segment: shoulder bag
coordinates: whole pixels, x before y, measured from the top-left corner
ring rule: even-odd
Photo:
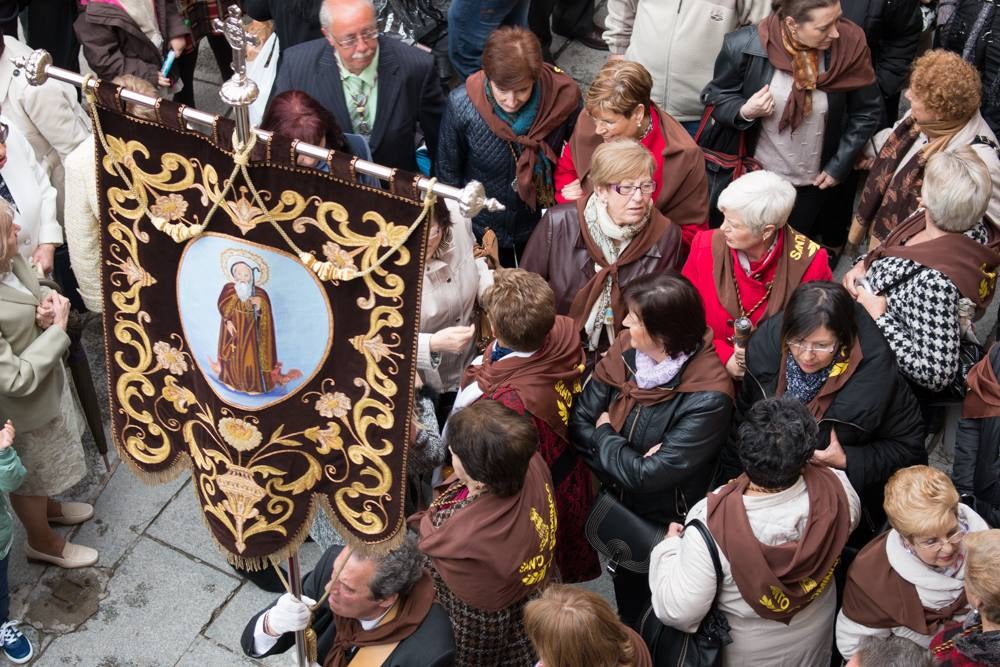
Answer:
[[[692,527],[700,533],[705,542],[712,560],[716,577],[716,590],[711,607],[694,633],[686,633],[661,623],[654,613],[651,606],[644,614],[640,626],[640,633],[648,647],[656,667],[714,667],[722,665],[722,648],[732,642],[729,623],[724,614],[717,609],[723,578],[721,563],[715,541],[704,524],[699,519],[693,519],[685,526],[685,532]]]
[[[722,225],[723,215],[717,206],[720,193],[733,181],[749,172],[762,169],[761,164],[751,156],[747,144],[746,132],[723,126],[712,118],[715,105],[709,104],[705,109],[694,139],[704,154],[706,173],[709,190],[709,224],[711,228],[717,228]]]
[[[636,515],[606,490],[602,490],[598,495],[585,523],[585,536],[593,548],[608,558],[607,570],[614,577],[619,566],[636,573],[648,573],[651,550],[665,537],[665,529]]]

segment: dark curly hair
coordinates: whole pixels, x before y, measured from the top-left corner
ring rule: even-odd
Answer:
[[[767,489],[783,489],[789,487],[797,480],[816,447],[818,438],[818,425],[806,407],[794,398],[784,396],[761,400],[748,411],[738,429],[739,442],[738,457],[751,482]]]

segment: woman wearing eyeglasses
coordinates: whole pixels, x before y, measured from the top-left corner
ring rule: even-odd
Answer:
[[[861,550],[848,571],[842,608],[837,620],[836,639],[839,651],[846,659],[853,655],[862,637],[898,635],[926,647],[940,628],[949,621],[962,621],[971,610],[964,588],[966,557],[963,541],[966,534],[989,529],[987,523],[970,508],[960,503],[958,493],[945,473],[923,464],[903,469],[894,474],[885,487],[885,510],[892,529],[878,537]]]
[[[818,422],[820,432],[812,462],[845,471],[862,501],[862,521],[851,542],[861,546],[883,526],[882,493],[884,484],[898,468],[926,462],[921,414],[917,402],[898,370],[895,358],[875,323],[841,286],[824,280],[801,284],[793,293],[784,311],[765,321],[750,339],[746,354],[746,371],[736,405],[737,423],[757,401],[776,396],[791,396],[805,405]],[[723,452],[720,480],[724,482],[742,473],[734,438]]]
[[[681,228],[686,248],[697,231],[708,228],[708,188],[702,152],[681,124],[651,100],[652,76],[639,62],[609,61],[597,74],[584,99],[584,111],[580,113],[575,129],[560,158],[555,173],[556,201],[566,203],[584,199],[595,190],[593,156],[597,147],[605,143],[622,139],[632,139],[642,144],[655,160],[653,200],[657,209]]]
[[[681,264],[681,234],[677,226],[659,212],[653,204],[655,162],[651,154],[635,140],[622,140],[601,145],[594,152],[589,175],[595,192],[572,203],[551,208],[538,224],[524,252],[521,268],[538,273],[549,282],[555,294],[557,313],[573,318],[583,337],[588,366],[592,366],[622,331],[627,311],[620,287],[633,278],[670,269],[679,269]]]

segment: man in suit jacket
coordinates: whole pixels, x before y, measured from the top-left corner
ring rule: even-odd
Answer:
[[[443,92],[433,58],[430,54],[391,38],[379,37],[375,10],[370,0],[325,0],[319,13],[325,38],[302,43],[284,52],[274,87],[274,94],[297,89],[308,93],[332,113],[343,130],[363,135],[368,141],[375,162],[413,172],[417,170],[415,155],[418,123],[431,156],[436,155],[439,126],[445,103]]]
[[[356,659],[358,664],[379,664],[385,667],[446,667],[453,664],[455,647],[451,625],[446,612],[434,602],[435,590],[431,577],[423,568],[415,532],[408,532],[401,545],[382,556],[363,555],[346,547],[334,546],[326,551],[315,568],[303,580],[301,601],[285,593],[273,605],[250,620],[242,635],[242,648],[247,655],[258,658],[284,652],[294,645],[294,632],[305,629],[310,623],[309,606],[316,600],[326,599],[313,613],[311,624],[317,636],[317,657],[320,664],[346,665]]]

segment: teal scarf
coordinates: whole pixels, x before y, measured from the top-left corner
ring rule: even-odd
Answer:
[[[534,123],[537,115],[541,97],[541,86],[537,83],[533,86],[532,96],[520,109],[512,114],[507,112],[499,106],[495,99],[488,78],[485,83],[485,90],[487,99],[497,117],[510,126],[515,135],[523,136],[527,134]],[[541,193],[551,190],[553,186],[552,165],[543,152],[539,150],[534,169],[534,180],[536,184],[536,190]],[[520,157],[523,148],[518,144],[511,142],[516,157]]]

